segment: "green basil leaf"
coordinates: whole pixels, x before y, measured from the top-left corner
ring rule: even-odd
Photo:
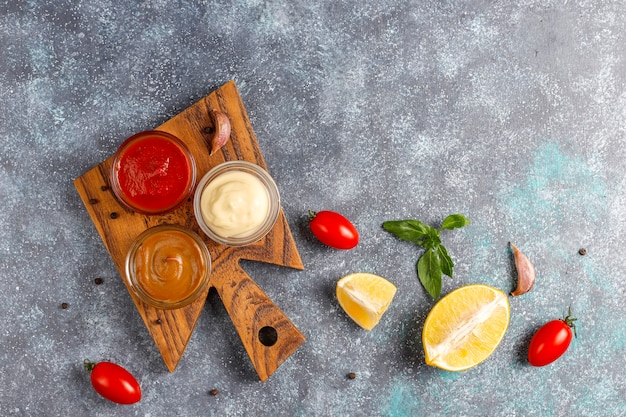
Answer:
[[[423,286],[433,299],[437,299],[441,293],[442,285],[442,271],[439,256],[434,250],[429,249],[418,259],[417,268],[418,276]]]
[[[427,249],[436,249],[441,243],[440,236],[439,232],[435,229],[429,226],[428,233],[422,244],[423,247]]]
[[[453,272],[454,264],[446,249],[443,245],[438,245],[437,249],[440,260],[442,273],[452,278]]]
[[[468,225],[471,223],[470,220],[461,214],[454,214],[447,216],[444,220],[442,224],[441,229],[446,229],[451,230],[456,228],[460,228]]]
[[[397,221],[387,221],[383,223],[383,228],[393,234],[397,237],[406,241],[421,244],[421,242],[428,234],[431,227],[417,220],[401,220]]]

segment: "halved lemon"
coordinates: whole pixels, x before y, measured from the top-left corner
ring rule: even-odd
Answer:
[[[487,359],[494,351],[501,341],[508,327],[510,316],[510,305],[506,294],[498,289],[483,284],[473,284],[456,289],[437,302],[428,315],[425,321],[422,337],[426,363],[449,371],[462,371],[475,366]]]
[[[354,273],[343,277],[336,283],[336,295],[339,304],[350,318],[363,328],[368,331],[373,329],[379,322],[383,314],[389,306],[397,290],[394,284],[382,277],[373,274],[365,273]]]

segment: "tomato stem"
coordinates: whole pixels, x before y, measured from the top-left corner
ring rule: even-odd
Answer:
[[[308,221],[310,222],[315,218],[316,214],[317,213],[311,210],[308,210]]]
[[[571,306],[568,307],[568,312],[564,319],[562,320],[568,327],[572,328],[575,337],[577,337],[577,332],[575,324],[575,320],[576,322],[578,318],[572,317],[571,308]]]
[[[85,359],[84,362],[84,368],[86,372],[91,372],[94,368],[96,365],[96,363],[89,361],[91,360]]]

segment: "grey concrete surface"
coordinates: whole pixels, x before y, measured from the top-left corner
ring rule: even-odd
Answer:
[[[0,4],[0,201],[0,372],[0,416],[626,416],[626,336],[623,249],[626,237],[626,34],[624,1],[523,0],[519,1],[218,1],[14,0]],[[260,383],[218,297],[212,293],[177,371],[168,373],[74,188],[71,181],[112,154],[126,137],[164,122],[229,79],[236,80],[270,171],[279,186],[285,211],[305,266],[302,271],[246,262],[246,270],[304,333],[308,340],[266,383]],[[534,263],[539,275],[533,292],[511,300],[511,324],[501,345],[484,364],[456,375],[425,366],[421,340],[422,323],[433,303],[418,282],[414,268],[420,251],[381,230],[383,220],[415,218],[436,226],[449,213],[467,214],[473,225],[442,237],[456,264],[454,280],[444,279],[444,293],[467,283],[486,283],[510,292],[516,280],[508,241],[516,243]],[[387,277],[399,290],[380,324],[371,332],[362,331],[342,312],[334,297],[334,284],[341,276],[359,270]],[[570,305],[579,319],[578,336],[564,357],[545,368],[531,368],[524,359],[529,337],[542,323],[562,316]],[[116,361],[137,376],[145,395],[140,403],[125,407],[105,401],[93,391],[82,368],[83,359]],[[339,252],[322,246],[309,233],[305,219],[308,210],[339,210],[352,220],[362,235],[357,249]]]

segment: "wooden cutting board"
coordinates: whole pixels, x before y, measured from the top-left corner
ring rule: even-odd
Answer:
[[[75,180],[75,186],[120,275],[124,276],[126,255],[134,239],[147,228],[160,224],[176,224],[184,226],[198,233],[206,243],[212,258],[211,286],[215,287],[235,327],[260,379],[264,382],[305,341],[304,337],[288,318],[244,271],[238,263],[242,259],[276,264],[302,270],[303,265],[282,209],[275,226],[267,236],[258,242],[244,247],[227,247],[213,242],[199,229],[193,214],[193,197],[172,213],[160,216],[145,216],[126,209],[118,202],[110,189],[108,173],[112,162],[112,156]],[[198,180],[210,169],[219,163],[230,160],[247,160],[267,169],[245,108],[234,81],[230,81],[157,128],[176,136],[185,142],[196,160]],[[129,292],[169,371],[174,371],[182,356],[206,301],[207,289],[200,299],[188,306],[177,310],[160,310],[145,304]],[[231,122],[231,139],[222,149],[209,157],[210,139],[213,126],[208,110],[218,110],[227,114]]]

